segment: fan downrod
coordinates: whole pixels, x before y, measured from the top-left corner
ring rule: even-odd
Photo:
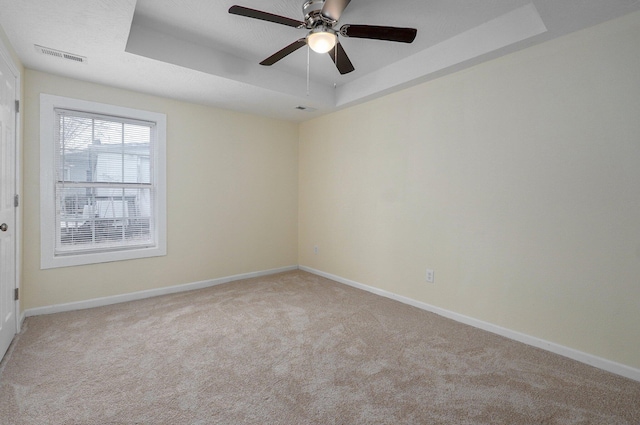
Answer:
[[[326,16],[321,13],[325,3],[325,0],[309,0],[304,2],[302,7],[305,23],[306,29],[312,29],[320,25],[324,25],[331,28],[338,22]]]

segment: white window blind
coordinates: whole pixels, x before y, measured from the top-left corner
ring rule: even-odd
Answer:
[[[155,194],[152,170],[155,128],[156,123],[55,108],[55,182],[56,224],[55,255],[66,255],[81,252],[97,252],[153,246],[156,242],[154,200]]]
[[[41,269],[153,257],[167,255],[166,226],[166,114],[52,95],[42,93],[40,97],[40,201]]]

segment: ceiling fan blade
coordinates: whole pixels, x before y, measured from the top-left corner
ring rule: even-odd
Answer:
[[[342,26],[340,29],[340,34],[348,37],[374,39],[398,42],[410,43],[413,42],[417,34],[417,30],[413,28],[406,28],[383,26],[361,25],[351,25],[347,24]]]
[[[347,6],[351,0],[325,0],[323,7],[321,11],[321,15],[335,21],[338,21],[342,13]]]
[[[351,72],[355,70],[355,69],[341,44],[338,42],[333,50],[332,48],[328,53],[335,64],[339,72],[343,75]]]
[[[294,19],[261,11],[248,8],[241,6],[235,5],[230,7],[229,13],[252,18],[280,24],[298,28],[299,27],[304,27],[305,23]]]
[[[270,66],[302,47],[306,45],[306,38],[301,38],[282,49],[261,62],[260,61],[260,65]]]

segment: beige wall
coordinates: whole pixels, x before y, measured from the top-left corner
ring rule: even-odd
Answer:
[[[27,69],[25,76],[24,114],[26,123],[24,137],[24,251],[23,296],[26,309],[205,280],[293,265],[297,265],[297,176],[298,132],[296,124],[165,99],[59,77]],[[40,270],[39,187],[39,93],[45,93],[165,113],[167,117],[167,141],[168,255],[163,257],[45,270]]]
[[[640,13],[625,17],[446,77],[302,124],[299,163],[299,264],[307,266],[637,368],[640,364],[640,51]],[[435,284],[425,283],[425,268],[435,268]]]

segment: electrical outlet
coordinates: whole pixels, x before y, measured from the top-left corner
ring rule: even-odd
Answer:
[[[317,255],[319,250],[318,246],[316,246],[318,245],[314,246],[314,254]]]
[[[430,269],[426,269],[426,281],[430,283],[434,283],[434,270]]]

